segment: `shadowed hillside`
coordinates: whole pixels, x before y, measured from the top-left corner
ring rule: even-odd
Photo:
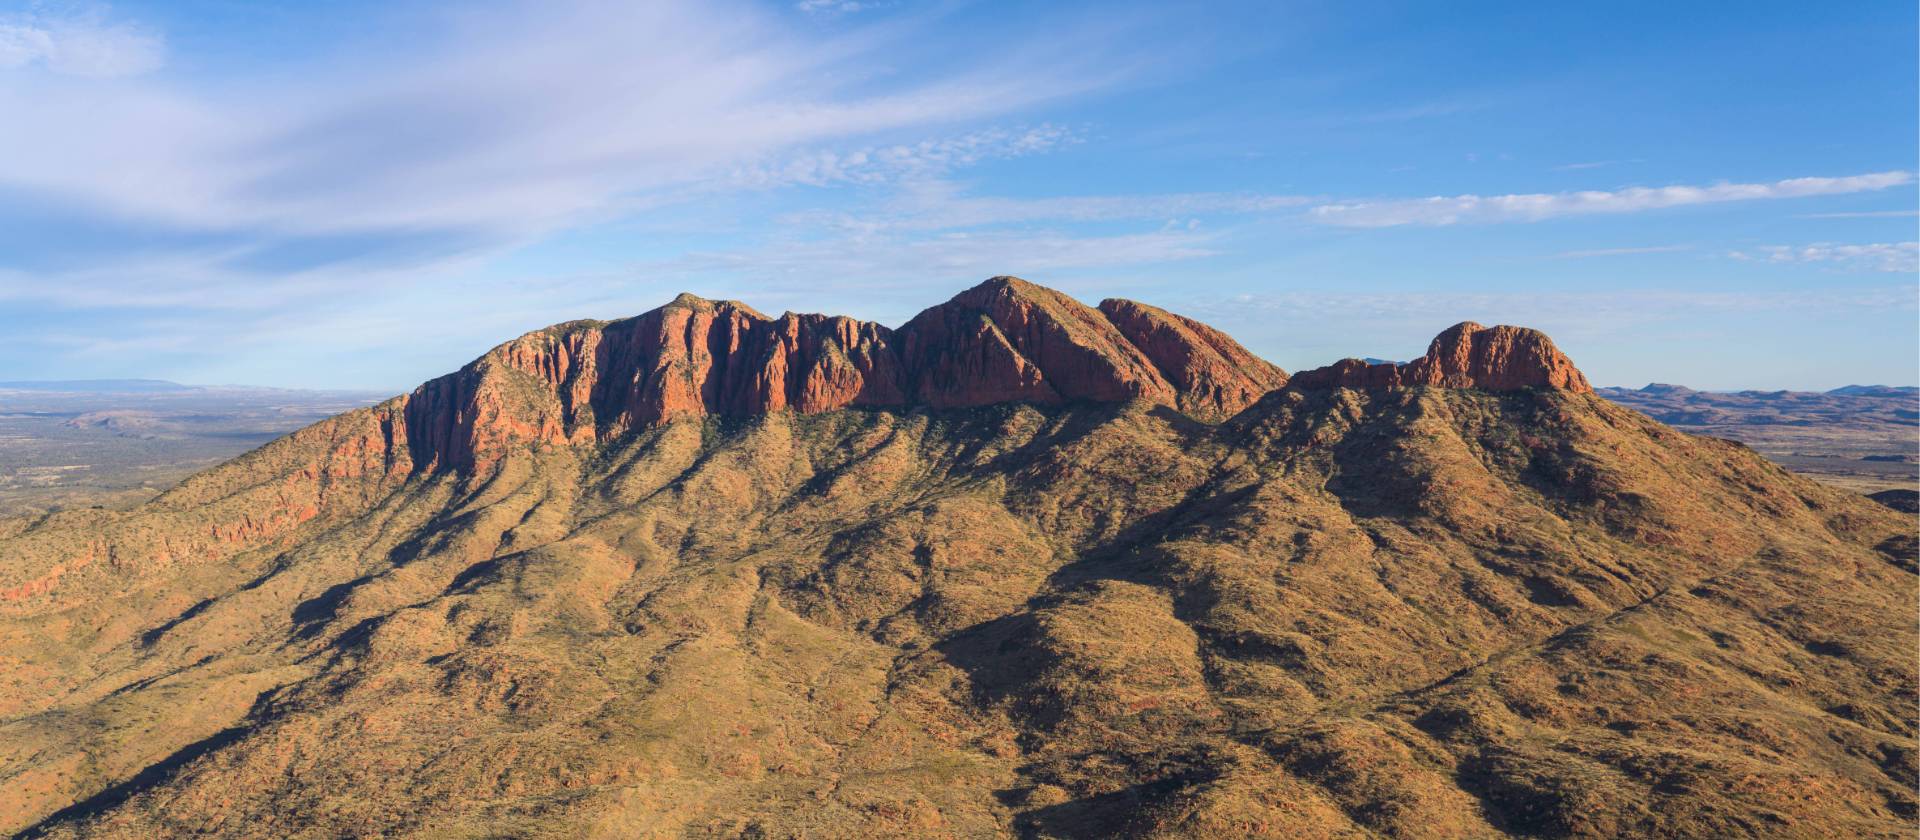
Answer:
[[[1374,837],[1912,836],[1916,818],[1915,539],[1910,516],[1788,473],[1737,443],[1684,434],[1601,398],[1543,334],[1463,323],[1405,366],[1354,361],[1288,377],[1206,326],[1125,300],[1090,307],[1026,282],[997,277],[893,330],[837,317],[781,315],[687,297],[633,320],[566,324],[527,335],[406,396],[318,423],[197,476],[139,508],[0,521],[0,828],[32,837],[275,836],[569,837],[702,836]]]

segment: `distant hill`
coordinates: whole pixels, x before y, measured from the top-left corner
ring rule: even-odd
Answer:
[[[83,380],[34,380],[0,381],[0,390],[75,393],[153,393],[191,391],[195,387],[164,380],[148,379],[87,379]]]
[[[1828,395],[1849,396],[1871,396],[1904,397],[1911,399],[1920,395],[1920,387],[1909,386],[1863,385],[1849,385],[1827,391]]]
[[[1611,387],[1598,389],[1603,396],[1643,412],[1663,422],[1676,425],[1821,426],[1843,425],[1860,427],[1889,426],[1920,428],[1920,388],[1856,384],[1824,392],[1768,391],[1750,390],[1734,392],[1700,391],[1676,385],[1654,383],[1638,389]]]
[[[1920,388],[1877,385],[1853,385],[1822,392],[1770,391],[1710,392],[1657,382],[1638,389],[1611,387],[1597,390],[1603,397],[1686,431],[1741,441],[1786,467],[1861,492],[1913,487],[1916,479],[1915,455],[1920,455]]]

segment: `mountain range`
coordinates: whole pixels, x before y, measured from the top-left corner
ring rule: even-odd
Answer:
[[[782,314],[687,295],[633,319],[571,322],[524,335],[405,395],[316,423],[191,478],[141,506],[0,520],[0,830],[28,837],[634,837],[638,836],[1911,837],[1916,827],[1916,558],[1912,517],[1789,473],[1737,442],[1685,434],[1601,397],[1547,336],[1522,327],[1454,325],[1409,363],[1353,360],[1289,376],[1206,325],[1129,300],[1083,303],[1015,278],[993,278],[893,329],[844,317]]]

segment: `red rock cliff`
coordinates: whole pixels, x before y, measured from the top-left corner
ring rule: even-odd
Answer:
[[[1207,326],[1140,304],[1112,299],[1096,310],[1054,291],[1012,277],[997,277],[923,312],[898,330],[843,317],[789,313],[773,319],[741,303],[682,295],[664,307],[624,321],[576,321],[527,334],[495,349],[458,372],[428,382],[405,398],[396,436],[405,438],[415,469],[465,469],[488,464],[515,441],[558,445],[593,442],[624,431],[684,417],[743,416],[786,410],[814,413],[855,406],[959,408],[1013,401],[1053,404],[1148,399],[1212,421],[1229,416],[1285,381],[1285,374]]]
[[[1123,336],[1145,355],[1174,389],[1180,410],[1213,420],[1233,415],[1270,391],[1287,384],[1286,372],[1247,351],[1224,334],[1198,322],[1147,305],[1122,299],[1107,299],[1098,308]]]
[[[1486,327],[1465,321],[1437,335],[1424,357],[1405,364],[1370,364],[1351,358],[1329,366],[1295,374],[1289,384],[1299,388],[1384,388],[1428,386],[1512,390],[1527,388],[1552,388],[1577,392],[1593,391],[1585,377],[1546,335],[1535,330],[1511,326]]]
[[[1092,308],[1060,293],[1014,278],[996,277],[922,313],[897,330],[843,317],[789,313],[773,319],[741,303],[681,296],[662,308],[620,322],[579,321],[540,330],[502,345],[454,374],[428,382],[406,398],[392,434],[409,446],[404,462],[419,469],[466,469],[490,464],[512,444],[585,444],[680,417],[745,416],[777,411],[816,413],[857,406],[959,408],[1014,401],[1050,404],[1147,400],[1208,420],[1225,419],[1289,380],[1285,373],[1204,324],[1139,303],[1114,299]],[[1296,387],[1404,387],[1418,385],[1499,389],[1542,387],[1590,391],[1584,378],[1544,335],[1528,329],[1462,324],[1440,334],[1425,357],[1405,365],[1369,365],[1353,360],[1293,377]]]

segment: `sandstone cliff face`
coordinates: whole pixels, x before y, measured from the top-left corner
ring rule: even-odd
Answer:
[[[1211,328],[1142,304],[1111,299],[1096,310],[1054,291],[1011,277],[999,276],[921,313],[897,331],[846,317],[789,313],[773,319],[741,303],[682,295],[666,306],[626,321],[578,321],[541,330],[502,345],[460,371],[427,383],[405,398],[403,425],[411,462],[421,469],[467,469],[489,466],[511,444],[562,445],[591,443],[681,417],[750,416],[787,410],[810,414],[851,407],[966,408],[1014,401],[1044,405],[1141,400],[1174,407],[1205,420],[1224,420],[1286,381],[1286,374]]]
[[[1488,328],[1472,322],[1463,322],[1437,335],[1424,357],[1405,364],[1368,364],[1357,359],[1347,359],[1330,366],[1295,374],[1290,383],[1298,388],[1389,388],[1431,386],[1501,391],[1529,388],[1550,388],[1582,393],[1593,391],[1585,377],[1546,335],[1535,330],[1505,325]]]
[[[912,371],[916,399],[932,407],[963,407],[1013,401],[1054,404],[1070,401],[1117,402],[1139,398],[1170,405],[1175,402],[1175,390],[1146,357],[1099,312],[1061,294],[1014,278],[995,278],[917,316],[903,328],[903,354]]]
[[[1223,418],[1237,413],[1269,391],[1284,386],[1289,379],[1283,370],[1253,355],[1224,334],[1198,322],[1137,302],[1121,299],[1107,299],[1100,304],[1100,311],[1168,380],[1175,391],[1180,409],[1196,416]]]

